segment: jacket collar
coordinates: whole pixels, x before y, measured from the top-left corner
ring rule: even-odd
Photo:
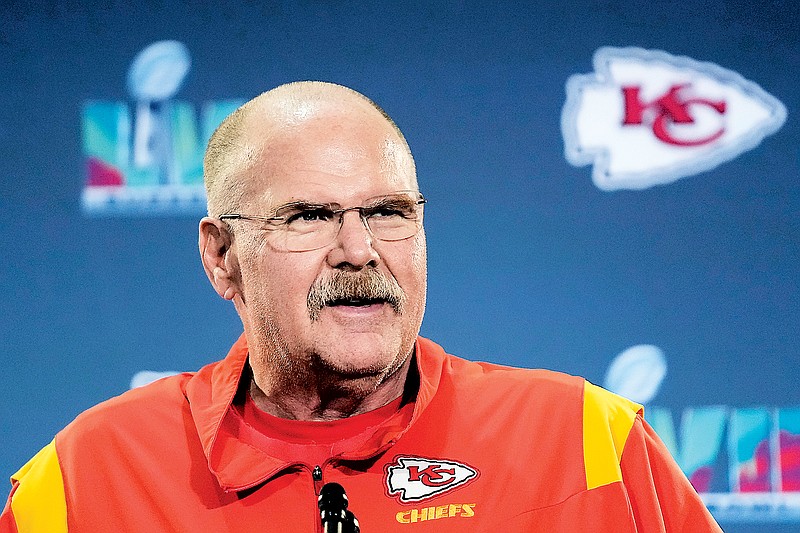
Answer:
[[[247,340],[243,333],[232,347],[224,360],[206,366],[191,378],[186,387],[186,395],[197,432],[210,470],[216,477],[222,489],[228,491],[238,491],[247,489],[262,483],[286,468],[300,464],[285,462],[250,444],[245,435],[239,435],[239,426],[231,413],[231,406],[240,384],[248,358]],[[415,357],[420,381],[411,422],[405,427],[388,425],[381,427],[363,447],[338,456],[338,460],[360,460],[373,457],[386,450],[413,425],[432,400],[438,388],[444,366],[445,354],[442,348],[427,339],[418,336],[415,346]]]

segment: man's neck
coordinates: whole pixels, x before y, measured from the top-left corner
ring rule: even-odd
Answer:
[[[387,404],[401,396],[405,391],[413,356],[409,356],[399,369],[387,376],[368,376],[356,378],[346,378],[326,376],[322,379],[304,379],[291,381],[272,379],[268,376],[251,377],[249,393],[256,406],[266,413],[282,418],[298,420],[336,420],[371,411]]]

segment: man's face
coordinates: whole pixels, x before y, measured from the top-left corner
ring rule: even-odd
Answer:
[[[274,235],[257,224],[241,221],[235,224],[235,248],[241,271],[241,302],[236,302],[250,339],[257,339],[258,347],[251,346],[251,363],[257,376],[261,365],[303,375],[310,370],[318,375],[335,374],[350,377],[386,376],[400,367],[411,351],[424,313],[426,286],[426,250],[423,230],[408,239],[392,242],[380,241],[368,233],[356,211],[348,211],[337,238],[328,245],[312,251],[288,252],[273,247]],[[416,188],[413,164],[396,132],[372,109],[358,107],[354,110],[330,112],[271,136],[268,147],[261,151],[255,165],[247,171],[248,195],[240,211],[247,214],[270,214],[279,206],[300,200],[315,203],[336,203],[344,208],[363,205],[368,198]],[[309,293],[317,286],[338,276],[344,278],[368,275],[384,278],[403,298],[400,307],[384,300],[370,305],[334,304],[310,310]],[[257,122],[246,130],[251,141],[259,136]]]

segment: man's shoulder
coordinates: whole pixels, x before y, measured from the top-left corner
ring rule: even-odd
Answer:
[[[538,406],[556,410],[580,411],[581,418],[588,418],[603,423],[615,424],[617,420],[630,421],[641,412],[642,406],[593,384],[582,377],[548,369],[524,368],[493,363],[468,360],[442,351],[444,368],[442,377],[445,382],[450,382],[452,387],[470,397],[486,399],[487,395],[503,399],[509,403],[514,399],[524,400]]]
[[[566,402],[581,406],[584,420],[593,419],[600,423],[617,424],[620,419],[631,424],[636,415],[642,413],[642,406],[592,383],[582,377],[545,369],[529,369],[482,362],[472,362],[452,356],[453,360],[453,379],[469,384],[473,383],[483,389],[490,389],[501,395],[517,394],[525,394],[535,398],[537,403],[557,404]]]
[[[581,377],[546,369],[517,367],[488,362],[472,361],[448,354],[449,375],[452,379],[464,385],[488,386],[505,391],[516,389],[535,392],[538,396],[552,394],[561,396],[565,394],[576,395],[581,395],[586,381]]]
[[[59,439],[80,439],[85,436],[96,437],[113,433],[130,433],[140,431],[154,424],[161,425],[182,416],[184,409],[188,407],[184,391],[187,383],[196,373],[188,372],[163,378],[146,385],[129,390],[117,396],[99,403],[81,413],[59,433]]]

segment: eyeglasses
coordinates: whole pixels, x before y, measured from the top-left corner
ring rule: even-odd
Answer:
[[[270,243],[278,250],[296,252],[309,251],[325,247],[335,240],[343,224],[344,214],[349,211],[358,211],[363,224],[373,237],[383,241],[400,241],[414,236],[422,226],[423,207],[427,200],[418,191],[400,191],[389,194],[370,198],[361,206],[343,208],[337,203],[318,204],[305,201],[292,202],[278,207],[272,216],[253,215],[233,213],[220,215],[219,220],[244,220],[260,222],[264,225],[264,229],[272,232]]]

